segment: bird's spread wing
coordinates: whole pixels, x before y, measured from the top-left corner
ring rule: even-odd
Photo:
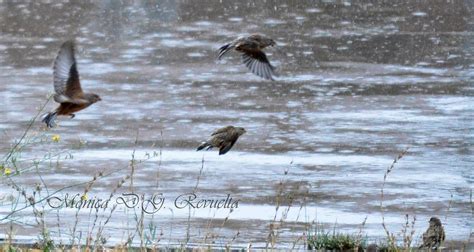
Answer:
[[[62,45],[54,63],[54,86],[56,94],[65,96],[71,98],[77,98],[82,97],[83,93],[80,83],[74,53],[74,43],[71,41],[67,41]]]
[[[222,155],[228,152],[233,146],[237,140],[238,139],[238,135],[237,134],[233,134],[231,137],[233,138],[229,140],[231,141],[226,141],[225,140],[224,145],[220,146],[219,151],[219,155]]]
[[[269,80],[273,80],[274,70],[274,68],[270,63],[267,57],[263,51],[259,50],[250,50],[246,51],[241,51],[243,52],[242,56],[242,60],[243,62],[251,72],[261,77]]]
[[[211,135],[212,136],[222,133],[225,133],[227,132],[232,128],[234,127],[230,126],[225,126],[227,127],[220,128],[214,131]]]

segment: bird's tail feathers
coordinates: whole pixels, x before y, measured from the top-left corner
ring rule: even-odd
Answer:
[[[229,44],[226,44],[219,48],[218,60],[219,60],[228,52],[233,48],[232,43],[227,43]]]
[[[205,150],[208,150],[212,148],[212,145],[211,144],[207,142],[203,142],[196,150],[197,151],[199,151],[205,148],[207,149]]]
[[[55,121],[57,116],[57,112],[52,112],[45,114],[45,115],[42,120],[42,122],[46,123],[46,124],[48,128],[52,128],[56,125]]]

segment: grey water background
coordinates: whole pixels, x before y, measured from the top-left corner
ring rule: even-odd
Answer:
[[[51,65],[61,42],[76,39],[78,66],[84,90],[100,94],[103,100],[76,115],[75,119],[61,118],[58,127],[46,132],[47,136],[59,133],[61,141],[27,148],[21,157],[27,159],[41,158],[48,152],[67,150],[74,159],[62,160],[59,166],[41,166],[40,174],[50,190],[89,180],[97,171],[107,171],[123,167],[123,171],[99,180],[89,193],[90,197],[107,198],[119,179],[130,172],[128,164],[134,148],[139,159],[156,150],[162,155],[136,167],[133,190],[140,193],[162,192],[169,206],[155,215],[145,217],[145,227],[154,227],[162,233],[160,243],[184,243],[189,232],[191,242],[213,241],[218,245],[231,243],[265,245],[274,215],[280,180],[285,196],[294,198],[285,223],[278,225],[279,242],[290,244],[307,232],[313,222],[321,223],[328,229],[357,234],[366,216],[363,232],[372,240],[383,238],[380,210],[380,191],[384,173],[401,150],[410,149],[390,174],[385,189],[385,216],[389,230],[399,234],[406,214],[416,215],[416,238],[426,229],[430,216],[441,216],[449,240],[466,240],[473,229],[470,195],[473,187],[473,149],[474,5],[471,1],[328,1],[162,1],[155,3],[108,1],[93,3],[84,1],[41,3],[0,2],[0,116],[0,151],[5,154],[53,90]],[[262,80],[248,72],[236,53],[216,62],[216,50],[224,43],[238,36],[255,32],[266,34],[276,40],[278,46],[265,50],[280,75],[275,82]],[[227,155],[220,156],[215,152],[194,152],[195,147],[215,129],[227,125],[243,126],[248,131]],[[202,198],[219,198],[229,194],[240,201],[239,209],[199,209],[191,211],[172,209],[172,199],[195,188],[199,176],[197,195]],[[135,211],[119,208],[103,232],[110,243],[123,242],[135,229]],[[75,218],[76,210],[63,209],[46,216],[46,221],[53,236],[68,240]],[[29,210],[15,214],[14,228],[18,238],[37,237],[39,227]],[[81,210],[77,229],[86,234],[96,214]],[[14,177],[15,182],[29,188],[40,181],[36,172]],[[17,196],[3,178],[0,197]],[[12,211],[5,201],[0,208],[0,217]],[[7,233],[11,222],[4,221],[0,226],[0,233]],[[32,130],[43,133],[44,126],[38,121]],[[82,193],[84,186],[68,189],[72,193]],[[56,105],[51,101],[46,110],[52,110]]]

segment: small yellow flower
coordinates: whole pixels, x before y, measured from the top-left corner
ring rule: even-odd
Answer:
[[[4,170],[4,174],[8,176],[8,174],[9,176],[12,172],[10,168],[5,168]]]
[[[51,139],[52,139],[53,142],[59,142],[60,140],[60,135],[56,134],[54,135],[53,135]]]
[[[81,196],[81,200],[86,201],[88,198],[87,194],[85,194]]]

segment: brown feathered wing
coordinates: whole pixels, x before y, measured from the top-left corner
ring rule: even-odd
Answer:
[[[79,79],[79,74],[77,69],[76,62],[74,54],[74,43],[71,41],[66,41],[61,47],[57,57],[54,62],[54,84],[55,94],[54,98],[56,102],[61,103],[65,103],[67,102],[79,104],[87,103],[88,101],[82,98],[84,94],[81,87]]]

